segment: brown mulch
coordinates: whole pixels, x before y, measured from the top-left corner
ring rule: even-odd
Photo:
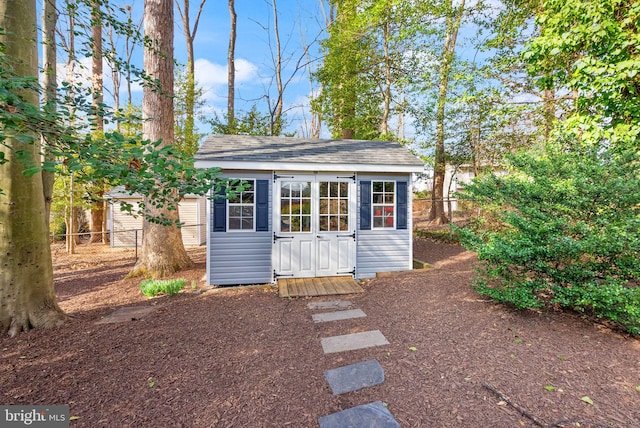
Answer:
[[[314,427],[319,417],[361,404],[382,400],[402,427],[530,427],[535,426],[640,427],[640,342],[575,315],[559,313],[515,312],[477,295],[469,286],[476,256],[457,246],[420,239],[415,241],[415,256],[434,265],[432,270],[401,273],[363,283],[366,293],[344,297],[367,314],[366,318],[315,324],[306,303],[338,298],[281,299],[271,286],[206,290],[203,286],[205,248],[189,250],[197,266],[176,276],[196,283],[177,296],[148,299],[139,293],[139,279],[122,280],[135,261],[133,250],[116,250],[102,245],[80,246],[77,255],[69,256],[59,249],[54,250],[56,286],[60,304],[71,318],[63,327],[0,338],[0,404],[69,404],[76,427]],[[386,371],[384,384],[334,397],[323,375],[324,370],[376,358]],[[390,342],[388,346],[324,355],[319,341],[322,337],[379,329]],[[158,309],[136,321],[112,324],[95,324],[118,308],[133,306],[153,306]],[[513,406],[483,385],[488,384],[508,397]]]

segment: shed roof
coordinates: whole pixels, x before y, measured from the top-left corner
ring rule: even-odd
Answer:
[[[143,195],[139,193],[130,191],[125,188],[125,186],[117,186],[108,192],[104,194],[105,199],[119,200],[130,199],[142,199]],[[182,195],[184,199],[195,199],[202,198],[203,196],[191,194]]]
[[[195,155],[195,167],[219,167],[223,169],[256,170],[342,171],[368,172],[423,172],[424,163],[398,143],[386,141],[322,139],[303,139],[287,137],[275,137],[232,135],[210,135]]]

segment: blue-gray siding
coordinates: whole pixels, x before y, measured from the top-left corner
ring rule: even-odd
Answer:
[[[269,204],[269,223],[267,232],[213,232],[210,226],[208,232],[209,244],[207,248],[208,256],[207,273],[208,283],[214,285],[253,284],[269,283],[273,281],[272,253],[273,245],[272,225],[273,203],[273,180],[271,174],[229,171],[226,175],[233,178],[268,180]],[[408,270],[412,268],[411,184],[410,175],[394,174],[358,174],[357,207],[360,207],[360,181],[387,180],[406,181],[408,184],[406,188],[408,205],[407,229],[384,229],[360,230],[360,209],[356,210],[358,226],[356,249],[356,274],[358,279],[375,277],[377,272]],[[211,227],[213,212],[211,200],[208,204],[208,221]]]
[[[386,180],[405,181],[409,184],[406,187],[408,206],[407,229],[384,229],[360,230],[360,214],[358,218],[358,226],[356,256],[356,270],[358,279],[375,277],[377,272],[408,270],[412,269],[412,236],[411,205],[411,188],[410,175],[382,175],[358,174],[358,181],[369,181]],[[361,206],[360,186],[358,184],[358,207]]]
[[[207,283],[213,285],[260,284],[273,282],[271,257],[272,249],[271,215],[269,217],[268,231],[258,232],[214,232],[212,227],[209,228],[209,244],[207,248]],[[224,175],[231,178],[253,179],[260,180],[268,180],[269,204],[269,210],[272,210],[272,174],[258,174],[245,172],[236,173],[230,172]],[[209,225],[212,225],[213,202],[209,201]]]

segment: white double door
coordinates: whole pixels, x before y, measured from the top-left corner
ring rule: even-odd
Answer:
[[[288,175],[276,177],[274,188],[273,263],[276,277],[312,277],[345,275],[354,274],[355,248],[355,221],[356,201],[354,177],[347,177],[336,175]]]

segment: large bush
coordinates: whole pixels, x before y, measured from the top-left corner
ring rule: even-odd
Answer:
[[[481,203],[485,216],[460,232],[461,242],[478,253],[481,264],[474,283],[478,291],[499,301],[511,303],[518,308],[538,308],[547,305],[579,311],[614,321],[633,334],[640,335],[640,152],[636,149],[622,149],[599,144],[593,146],[565,143],[550,144],[540,153],[522,153],[511,158],[513,173],[505,177],[488,176],[465,189],[469,197]]]

